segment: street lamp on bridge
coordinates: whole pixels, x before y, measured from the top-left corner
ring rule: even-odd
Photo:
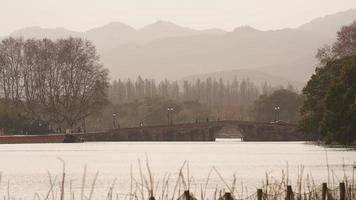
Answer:
[[[173,125],[173,114],[174,108],[172,107],[168,107],[167,109],[167,113],[168,125]]]
[[[275,112],[275,122],[278,122],[279,120],[279,113],[280,107],[279,106],[275,106],[274,108]]]
[[[115,113],[112,114],[113,122],[113,129],[115,129],[119,127],[118,124],[117,118],[117,114]]]

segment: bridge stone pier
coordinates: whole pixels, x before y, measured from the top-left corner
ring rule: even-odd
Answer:
[[[277,124],[256,122],[234,121],[217,121],[215,122],[179,124],[168,126],[153,126],[129,128],[124,128],[112,130],[105,132],[91,133],[81,134],[80,137],[84,137],[85,141],[214,141],[218,138],[241,138],[245,141],[305,141],[304,135],[296,130],[296,126],[291,124]]]

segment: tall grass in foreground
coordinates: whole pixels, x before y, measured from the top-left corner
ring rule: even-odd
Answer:
[[[242,184],[238,186],[235,174],[229,183],[216,168],[211,169],[207,177],[204,182],[198,185],[193,177],[190,173],[188,162],[184,162],[175,177],[165,174],[161,180],[155,179],[154,175],[149,165],[148,159],[143,165],[138,159],[138,169],[139,173],[138,177],[133,176],[131,166],[130,173],[129,191],[119,193],[120,189],[115,187],[117,179],[114,179],[105,194],[99,194],[103,197],[99,200],[193,200],[222,200],[257,199],[257,186],[255,191],[250,191]],[[97,185],[97,180],[99,173],[97,172],[87,188],[87,170],[86,165],[84,168],[79,193],[73,189],[72,180],[67,181],[65,166],[65,162],[60,159],[62,164],[62,172],[60,176],[53,176],[48,172],[49,183],[47,192],[41,193],[34,191],[33,197],[27,199],[40,200],[88,200],[99,199],[93,196]],[[311,174],[304,176],[304,168],[302,165],[298,170],[296,185],[293,185],[293,191],[291,199],[300,200],[317,200],[322,199],[322,184],[316,184]],[[275,200],[286,199],[288,185],[291,183],[287,165],[287,169],[282,171],[280,178],[273,177],[266,173],[260,188],[262,192],[262,199],[269,200]],[[346,199],[356,199],[356,186],[354,178],[355,167],[353,165],[353,173],[352,177],[347,177],[345,172],[342,178],[337,177],[333,170],[328,169],[329,179],[328,178],[327,200],[339,199],[339,190],[338,183],[343,182],[346,186]],[[12,200],[17,198],[10,195],[10,181],[8,180],[5,187],[4,194],[0,194],[0,198],[7,200]],[[222,186],[212,186],[210,181],[213,174],[217,175],[220,181]],[[0,187],[4,187],[2,183],[2,175],[0,172]]]

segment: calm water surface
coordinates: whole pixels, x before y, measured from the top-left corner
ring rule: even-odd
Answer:
[[[116,193],[127,193],[130,185],[130,170],[132,166],[132,175],[139,179],[138,160],[144,165],[147,155],[150,167],[153,172],[156,182],[160,183],[165,174],[170,174],[171,185],[174,185],[180,167],[185,161],[189,161],[189,173],[194,177],[191,191],[200,191],[200,185],[204,184],[210,170],[215,166],[227,182],[231,181],[235,173],[239,185],[252,193],[256,188],[261,186],[262,181],[267,174],[280,179],[282,170],[288,169],[290,177],[294,185],[299,169],[304,165],[304,177],[311,174],[315,182],[320,183],[328,180],[327,159],[330,168],[333,172],[330,179],[342,179],[345,173],[351,177],[353,173],[353,165],[356,161],[356,151],[339,148],[331,149],[302,143],[268,142],[250,142],[221,141],[217,142],[187,143],[146,142],[128,143],[124,142],[68,144],[18,144],[0,145],[0,169],[2,176],[0,186],[0,197],[7,192],[8,181],[10,186],[10,193],[19,198],[32,199],[35,192],[45,195],[49,188],[48,172],[53,176],[61,176],[62,165],[58,158],[65,160],[66,180],[72,183],[74,190],[79,190],[84,166],[87,165],[87,181],[91,182],[95,174],[99,170],[94,197],[105,197],[111,183],[116,178]],[[218,184],[224,187],[216,173],[212,173],[208,187],[214,188]]]

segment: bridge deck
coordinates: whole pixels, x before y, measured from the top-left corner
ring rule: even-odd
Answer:
[[[304,136],[296,130],[296,125],[292,124],[277,124],[261,122],[240,121],[226,120],[224,121],[216,121],[197,123],[191,123],[167,125],[122,128],[99,133],[86,133],[84,136],[86,140],[91,141],[215,141],[216,138],[239,138],[243,137],[245,141],[300,141],[304,140]]]

